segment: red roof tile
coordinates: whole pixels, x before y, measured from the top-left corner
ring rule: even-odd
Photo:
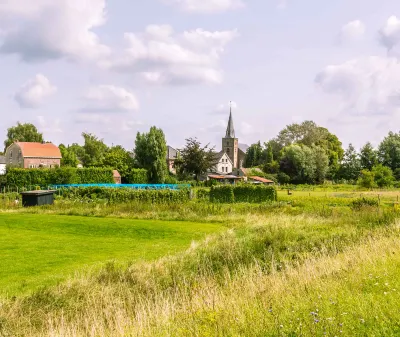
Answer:
[[[120,173],[116,170],[113,170],[113,177],[118,178],[122,177],[121,176]]]
[[[264,178],[256,176],[251,176],[253,177],[249,177],[250,179],[264,183],[274,183],[274,181]]]
[[[20,147],[21,151],[23,157],[53,158],[61,159],[62,157],[61,153],[58,147],[51,143],[47,143],[23,142],[17,142],[16,144]]]

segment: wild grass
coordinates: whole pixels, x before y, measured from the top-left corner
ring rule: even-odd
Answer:
[[[393,305],[399,300],[396,289],[400,289],[400,279],[395,270],[400,264],[399,230],[397,223],[398,213],[392,210],[365,209],[359,212],[350,211],[331,215],[305,213],[299,214],[276,212],[265,214],[247,212],[241,223],[222,233],[210,235],[205,241],[195,244],[187,251],[163,258],[155,262],[135,263],[124,269],[110,262],[98,271],[80,274],[55,287],[47,287],[29,296],[5,300],[0,305],[0,335],[21,336],[304,336],[332,335],[363,336],[391,336],[397,334],[400,315]]]

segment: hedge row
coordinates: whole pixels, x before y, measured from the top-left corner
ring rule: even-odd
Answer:
[[[11,168],[7,170],[6,178],[8,186],[13,186],[21,188],[25,186],[37,185],[41,186],[69,184],[80,184],[103,183],[114,183],[113,174],[113,170],[108,168],[65,168],[43,169],[29,169]]]
[[[223,186],[212,186],[210,193],[210,201],[216,203],[229,203],[240,202],[259,203],[269,201],[277,201],[277,192],[275,188],[271,186],[257,185],[241,185],[237,186],[229,185],[225,185]]]
[[[63,199],[79,200],[86,199],[95,201],[98,200],[106,200],[112,203],[138,201],[136,202],[151,203],[182,203],[190,200],[190,189],[170,190],[139,190],[127,188],[115,188],[93,187],[84,187],[80,188],[65,188],[58,190],[57,194]]]
[[[127,183],[132,184],[147,184],[148,182],[148,173],[146,169],[131,169],[127,177]]]

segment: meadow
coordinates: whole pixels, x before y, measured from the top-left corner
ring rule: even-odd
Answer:
[[[395,336],[400,334],[400,313],[397,309],[400,298],[400,276],[397,271],[400,266],[400,213],[397,202],[400,191],[332,191],[293,190],[291,195],[279,190],[279,201],[259,204],[212,204],[206,201],[194,200],[184,204],[161,204],[137,203],[109,204],[103,201],[83,204],[76,201],[58,200],[55,206],[25,209],[4,203],[0,211],[1,231],[14,230],[14,243],[3,238],[1,244],[8,244],[5,265],[15,264],[5,277],[12,281],[0,280],[2,286],[27,279],[26,266],[37,263],[44,272],[38,279],[32,278],[29,286],[8,288],[17,296],[0,296],[0,336]],[[47,256],[41,246],[51,240],[52,254]],[[64,265],[73,265],[71,270],[62,266],[72,249],[77,253]],[[22,246],[18,235],[33,237]],[[32,261],[25,260],[31,254]]]

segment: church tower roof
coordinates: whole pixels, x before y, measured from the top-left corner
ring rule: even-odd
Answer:
[[[228,124],[226,132],[226,138],[236,138],[235,136],[235,132],[233,123],[232,112],[232,103],[230,106],[230,112]]]

